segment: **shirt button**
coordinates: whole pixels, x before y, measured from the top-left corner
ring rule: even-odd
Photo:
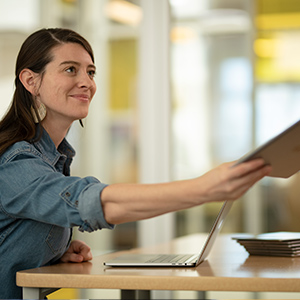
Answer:
[[[66,195],[68,197],[72,196],[71,195],[70,192],[66,192],[65,196]]]
[[[76,200],[75,203],[76,207],[78,204],[78,200]]]

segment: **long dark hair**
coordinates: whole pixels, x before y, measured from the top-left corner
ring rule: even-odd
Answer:
[[[42,29],[35,32],[26,39],[21,47],[16,61],[15,78],[15,90],[11,104],[7,112],[0,122],[0,155],[10,146],[15,143],[22,140],[31,141],[36,135],[37,126],[34,121],[31,111],[32,106],[38,115],[31,93],[25,89],[19,78],[20,72],[27,68],[42,76],[48,63],[52,61],[52,49],[57,46],[67,43],[76,43],[81,45],[89,54],[94,63],[94,58],[93,51],[89,43],[79,34],[69,29],[55,28],[51,28],[49,29]]]

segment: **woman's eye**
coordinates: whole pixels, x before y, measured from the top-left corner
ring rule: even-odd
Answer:
[[[95,77],[96,73],[96,71],[94,70],[90,70],[89,72],[88,70],[88,75],[91,77]]]
[[[76,70],[75,67],[70,67],[66,69],[66,72],[69,73],[75,73]]]

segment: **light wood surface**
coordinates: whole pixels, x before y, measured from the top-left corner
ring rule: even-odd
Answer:
[[[160,268],[125,268],[105,267],[102,262],[123,252],[112,253],[95,257],[91,262],[81,263],[67,263],[18,272],[17,277],[17,285],[24,287],[65,288],[85,288],[139,290],[185,290],[208,291],[245,291],[286,292],[300,292],[300,258],[251,256],[237,243],[231,239],[232,235],[220,235],[217,239],[211,253],[206,261],[195,268],[176,267]],[[124,252],[138,253],[199,253],[208,234],[196,234],[176,239],[168,244],[142,249],[135,249]]]

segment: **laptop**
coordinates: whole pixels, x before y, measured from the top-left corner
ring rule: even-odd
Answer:
[[[276,177],[287,178],[299,171],[300,167],[300,120],[255,150],[242,157],[233,167],[240,163],[248,161],[257,158],[263,158],[266,162],[272,166],[272,170],[269,176]],[[232,201],[225,201],[221,208],[202,249],[200,253],[196,254],[124,254],[105,262],[104,265],[118,267],[193,267],[197,266],[207,258],[212,248],[217,236],[221,229],[225,219],[228,214],[233,203]]]
[[[212,227],[209,235],[203,247],[201,252],[197,254],[124,254],[103,263],[107,266],[126,267],[189,267],[193,267],[197,266],[206,259],[210,251],[227,215],[228,214],[233,203],[232,201],[225,201],[221,208],[217,217]]]

